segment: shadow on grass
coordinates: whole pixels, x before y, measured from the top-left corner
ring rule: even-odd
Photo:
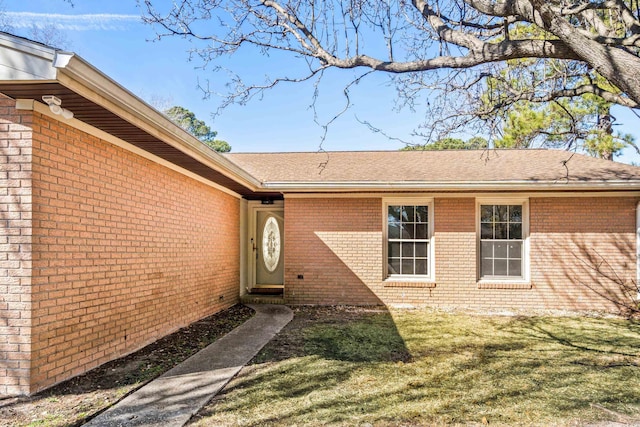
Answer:
[[[562,351],[569,355],[580,354],[584,356],[605,356],[636,359],[640,356],[640,322],[632,320],[604,319],[535,317],[520,317],[507,325],[504,329],[510,332],[516,337],[522,337],[528,341],[543,344],[543,348],[550,350]],[[633,366],[639,366],[634,361]]]
[[[425,310],[389,313],[385,311],[335,313],[324,308],[300,309],[294,320],[212,404],[199,414],[202,424],[241,425],[355,425],[363,423],[378,425],[469,424],[489,420],[492,425],[577,425],[613,418],[611,414],[620,413],[620,420],[637,419],[640,415],[640,390],[632,385],[640,382],[640,324],[614,319],[532,317],[505,318],[443,313]]]
[[[518,316],[510,319],[498,318],[498,320],[491,323],[498,329],[513,334],[514,338],[524,338],[542,342],[554,343],[560,346],[595,352],[605,352],[636,356],[640,340],[640,322],[635,320],[624,320],[620,318],[586,317],[566,317]]]
[[[305,331],[305,338],[304,351],[306,355],[316,355],[323,358],[332,360],[354,362],[407,362],[411,361],[411,356],[390,315],[387,313],[383,315],[372,316],[365,322],[361,321],[352,323],[334,325],[330,329],[323,325],[312,326]]]
[[[294,320],[261,351],[249,364],[255,364],[287,360],[291,358],[315,355],[330,360],[354,362],[411,362],[411,355],[389,311],[382,307],[357,308],[353,307],[299,307],[294,309]]]

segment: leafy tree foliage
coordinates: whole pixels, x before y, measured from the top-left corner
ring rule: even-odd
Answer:
[[[173,122],[197,138],[202,142],[214,150],[220,152],[228,152],[231,150],[231,146],[225,141],[215,139],[217,135],[217,131],[212,130],[204,121],[198,119],[192,111],[180,106],[173,106],[164,112]]]
[[[599,98],[592,95],[586,95],[574,100],[558,100],[550,103],[538,104],[527,102],[521,102],[511,107],[506,115],[503,127],[502,137],[495,140],[495,146],[502,148],[530,148],[540,146],[546,146],[554,148],[564,148],[581,147],[590,154],[596,157],[612,160],[614,156],[627,146],[635,146],[632,136],[616,133],[613,129],[613,118],[610,113],[610,105]]]
[[[214,150],[218,152],[222,152],[222,153],[231,151],[231,147],[229,143],[223,140],[214,140],[212,141],[203,141],[205,144]]]
[[[613,92],[618,90],[613,87],[594,70],[580,70],[578,65],[573,61],[516,59],[506,61],[506,66],[496,74],[488,77],[487,89],[482,100],[481,113],[488,122],[493,122],[500,131],[495,143],[496,147],[527,148],[540,146],[574,148],[581,147],[594,156],[612,160],[614,155],[627,146],[635,146],[633,139],[630,135],[624,135],[614,132],[613,126],[615,119],[611,114],[612,104],[596,94],[588,93],[576,97],[537,101],[528,97],[531,88],[547,85],[556,86],[573,79],[573,84],[584,84],[589,81],[597,81],[599,85]],[[518,25],[512,35],[542,38],[545,36],[537,27]]]
[[[447,137],[434,142],[421,145],[409,145],[401,150],[407,151],[424,150],[449,150],[472,149],[481,149],[488,148],[489,144],[487,140],[481,137],[472,137],[466,141],[458,138]]]

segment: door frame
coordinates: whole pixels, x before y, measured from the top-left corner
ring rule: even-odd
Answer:
[[[280,213],[284,224],[284,201],[274,201],[270,204],[264,204],[260,201],[248,201],[247,227],[246,246],[247,261],[246,265],[247,269],[247,292],[250,292],[252,288],[256,285],[256,270],[257,264],[256,251],[254,251],[254,244],[258,245],[261,242],[257,242],[257,216],[258,212],[271,212]],[[282,229],[283,240],[281,243],[281,252],[282,262],[284,262],[284,241],[286,238]]]

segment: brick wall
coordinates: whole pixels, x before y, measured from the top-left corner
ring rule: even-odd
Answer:
[[[545,305],[581,309],[588,309],[605,306],[614,309],[624,298],[620,291],[624,285],[629,285],[636,275],[636,245],[635,228],[637,199],[631,198],[538,198],[531,200],[531,222],[532,282],[540,294],[540,298]]]
[[[22,394],[28,392],[29,384],[31,321],[30,317],[31,303],[31,139],[31,114],[25,114],[14,109],[15,102],[0,95],[0,165],[0,253],[0,395]]]
[[[294,304],[399,304],[465,307],[483,309],[543,309],[615,310],[620,299],[620,285],[635,279],[635,207],[638,199],[620,197],[530,198],[530,249],[531,279],[529,283],[481,284],[477,282],[476,198],[464,198],[435,198],[434,207],[435,283],[390,283],[384,281],[382,198],[348,199],[286,198],[285,205],[285,289],[287,302]]]
[[[238,302],[240,200],[39,113],[13,110],[13,101],[0,97],[0,182],[1,227],[0,241],[0,394],[32,393],[139,348],[176,329]],[[365,198],[287,198],[285,202],[285,298],[290,304],[419,304],[481,308],[549,308],[614,309],[620,298],[619,287],[635,278],[635,198],[530,198],[530,240],[531,282],[526,286],[513,285],[510,289],[481,288],[476,279],[475,198],[436,198],[434,202],[435,284],[384,282],[382,198]]]
[[[18,226],[33,227],[33,261],[30,288],[20,296],[18,286],[29,286],[27,279],[13,278],[13,287],[1,289],[3,298],[12,298],[7,312],[7,301],[0,302],[0,310],[4,308],[2,322],[15,318],[32,327],[30,331],[0,329],[1,339],[10,336],[0,363],[13,363],[5,351],[16,349],[16,336],[27,343],[31,337],[31,348],[25,347],[30,363],[29,390],[5,388],[5,392],[35,392],[137,349],[177,329],[238,302],[239,270],[239,199],[38,113],[30,112],[33,150],[32,159],[33,222],[17,222],[9,229],[27,243],[28,230],[16,232]],[[1,256],[13,256],[29,267],[28,256],[19,254],[22,243],[15,242]],[[16,143],[2,149],[17,154]],[[0,274],[18,274],[12,263],[11,270],[3,270]],[[31,320],[27,316],[29,292],[31,296]],[[30,189],[27,179],[20,188],[24,192]],[[13,382],[24,381],[19,375],[13,375]],[[21,200],[11,189],[11,200]],[[9,159],[12,168],[21,163]]]
[[[285,297],[290,304],[358,304],[375,305],[381,303],[371,286],[381,274],[381,209],[380,200],[374,199],[286,199],[285,204],[285,223],[284,227],[285,243],[284,252],[285,280]],[[297,279],[300,274],[304,279]]]

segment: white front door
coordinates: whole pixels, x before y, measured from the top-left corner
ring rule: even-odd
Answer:
[[[284,281],[284,258],[283,254],[284,244],[284,211],[282,207],[274,206],[258,206],[251,209],[252,225],[252,229],[250,233],[250,240],[252,252],[250,258],[251,274],[252,278],[251,282],[251,288],[262,285],[283,285]]]

